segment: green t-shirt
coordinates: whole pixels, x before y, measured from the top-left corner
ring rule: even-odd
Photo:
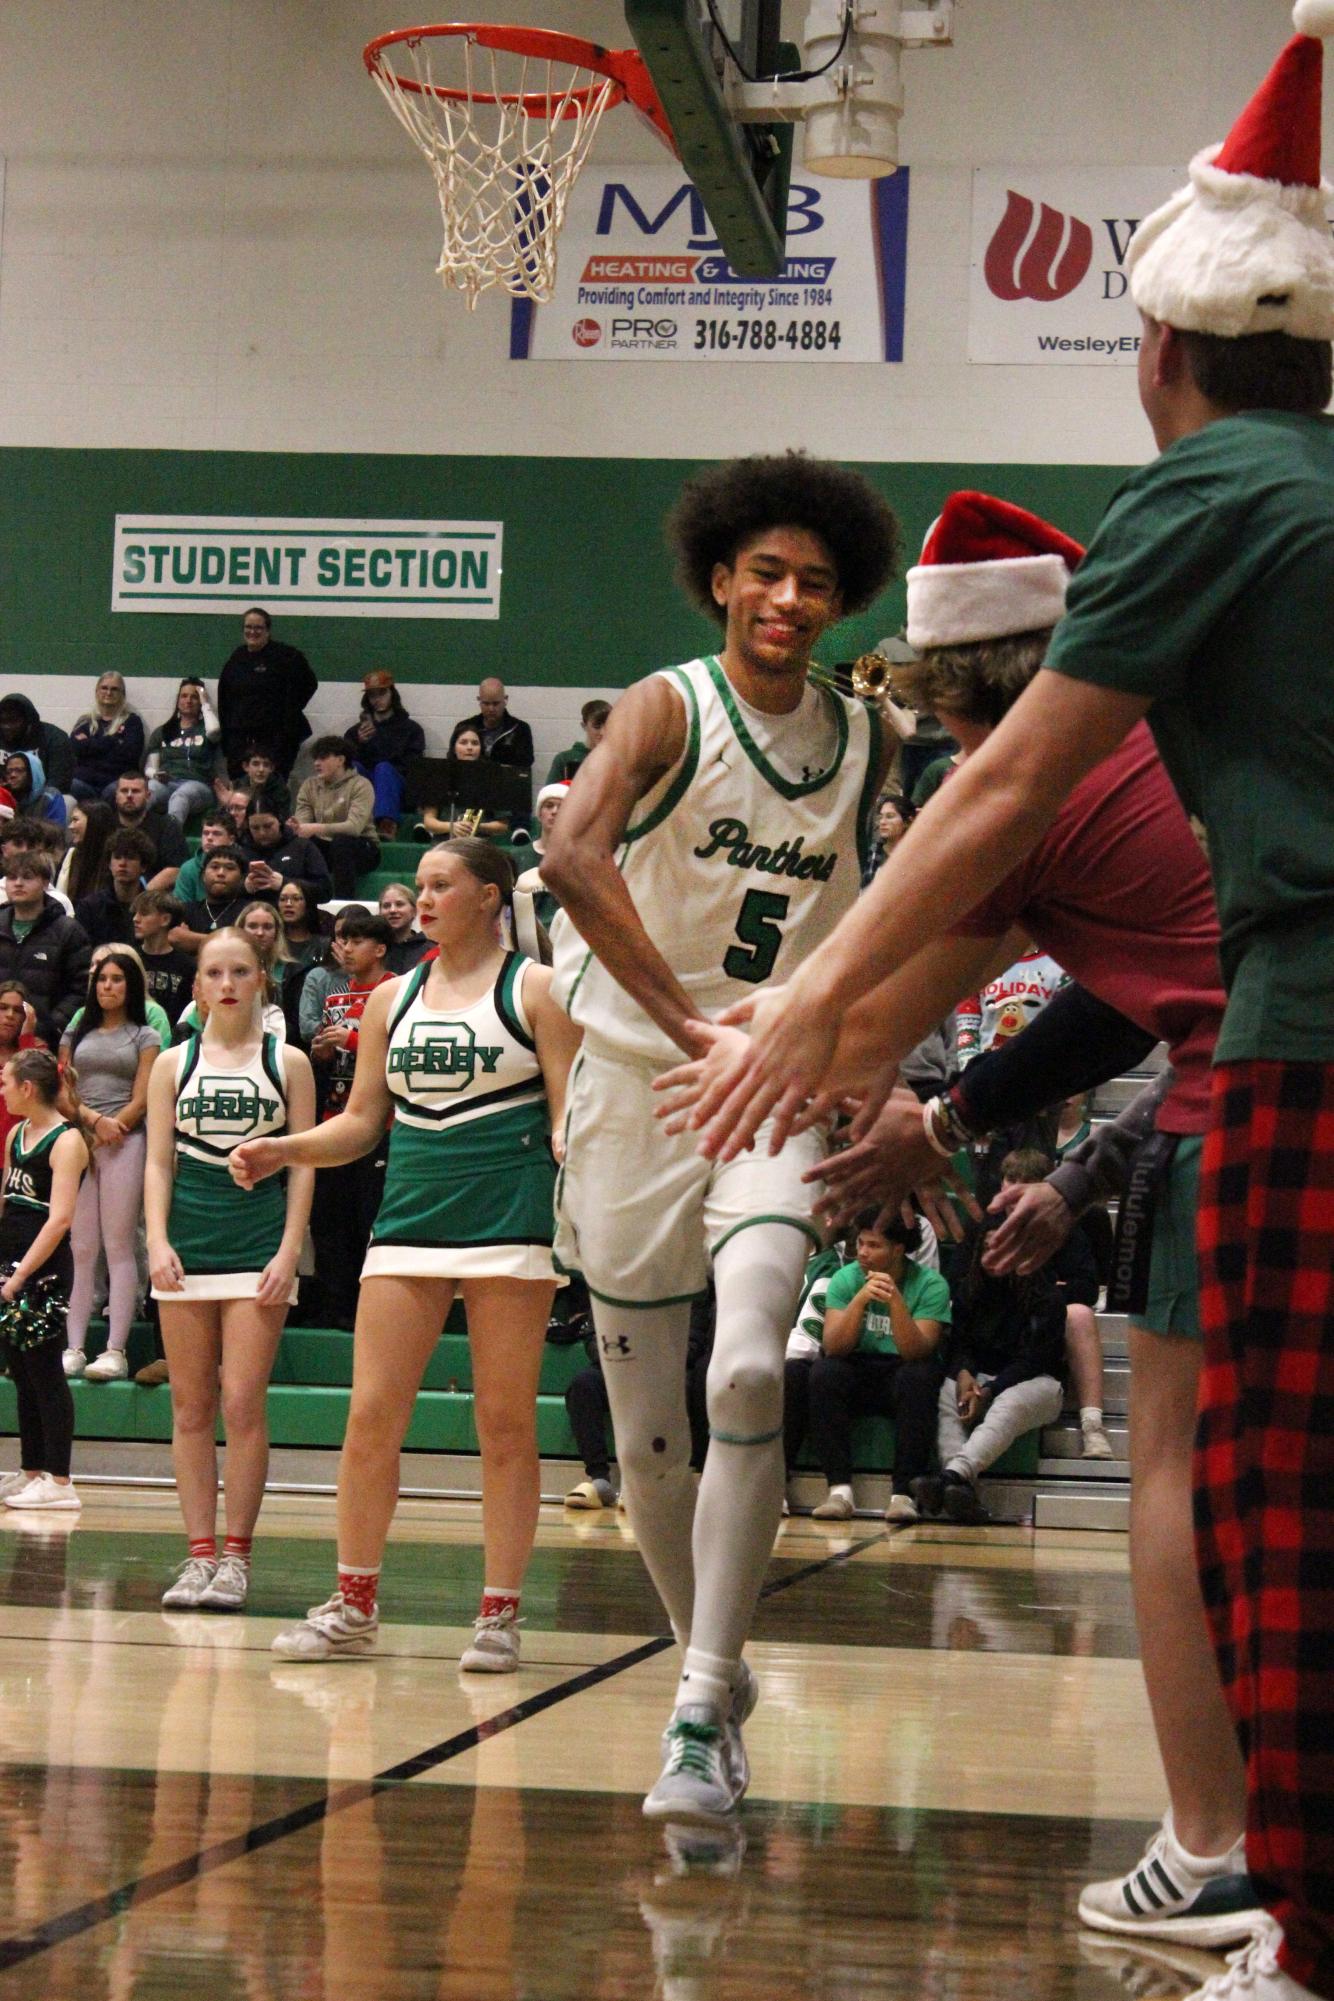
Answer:
[[[909,1259],[905,1263],[900,1289],[909,1312],[916,1320],[934,1320],[948,1325],[953,1318],[948,1284],[940,1274]],[[897,1353],[888,1306],[872,1300],[867,1306],[855,1352]],[[866,1282],[867,1274],[856,1261],[841,1267],[829,1280],[826,1296],[826,1310],[841,1310],[849,1305]]]
[[[145,1004],[147,1025],[158,1033],[161,1046],[164,1050],[172,1045],[172,1031],[170,1021],[159,1003],[148,997]],[[67,1041],[71,1040],[86,1010],[82,1006],[75,1011],[63,1033],[62,1040]]]
[[[205,900],[202,874],[202,865],[205,858],[202,849],[192,853],[180,869],[171,894],[182,903]]]
[[[1120,488],[1071,584],[1066,615],[1054,634],[1047,664],[1072,678],[1152,699],[1147,721],[1183,804],[1205,822],[1222,930],[1222,968],[1229,999],[1215,1060],[1334,1061],[1334,420],[1260,410],[1222,419],[1175,443]]]

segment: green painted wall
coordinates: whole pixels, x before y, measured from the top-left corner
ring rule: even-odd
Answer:
[[[108,668],[173,678],[188,669],[213,674],[239,639],[239,617],[224,615],[110,613],[112,529],[116,512],[503,519],[506,527],[502,617],[496,622],[276,618],[280,635],[305,648],[322,680],[351,679],[384,664],[407,682],[463,683],[493,672],[513,683],[561,686],[621,685],[645,670],[696,651],[708,629],[674,588],[660,527],[692,461],[71,450],[0,449],[0,680],[53,673],[93,676]],[[1126,468],[918,463],[863,468],[899,512],[911,556],[945,495],[958,486],[982,487],[1032,508],[1086,539]],[[871,615],[849,622],[820,650],[827,661],[856,654],[903,620],[901,585]]]

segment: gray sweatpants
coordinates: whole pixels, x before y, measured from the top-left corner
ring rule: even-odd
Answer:
[[[939,1396],[937,1442],[942,1469],[958,1473],[975,1484],[980,1474],[993,1464],[1015,1440],[1031,1430],[1056,1422],[1063,1406],[1064,1394],[1060,1381],[1046,1374],[1023,1381],[1002,1392],[989,1407],[982,1421],[970,1432],[966,1432],[957,1414],[958,1379],[949,1376],[942,1385]],[[983,1374],[976,1379],[984,1386],[995,1378]]]

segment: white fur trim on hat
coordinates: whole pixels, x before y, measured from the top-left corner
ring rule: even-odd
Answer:
[[[907,573],[907,642],[917,650],[968,644],[1051,627],[1063,616],[1070,571],[1062,558],[1054,553],[981,562],[914,566]]]
[[[1297,32],[1318,39],[1334,37],[1334,0],[1296,0],[1293,10],[1293,25]]]
[[[1234,337],[1277,330],[1309,341],[1334,339],[1334,252],[1323,207],[1330,187],[1290,186],[1245,174],[1220,172],[1212,164],[1222,148],[1214,145],[1197,155],[1190,165],[1190,183],[1139,224],[1126,255],[1135,306],[1154,320],[1182,330]]]
[[[546,801],[550,799],[564,799],[570,789],[570,781],[554,781],[540,788],[535,801],[534,810],[538,809]]]

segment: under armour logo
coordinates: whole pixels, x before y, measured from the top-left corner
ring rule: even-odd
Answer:
[[[625,1334],[615,1337],[599,1336],[600,1344],[603,1354],[608,1355],[618,1353],[623,1356],[628,1356],[631,1351],[631,1345]]]

